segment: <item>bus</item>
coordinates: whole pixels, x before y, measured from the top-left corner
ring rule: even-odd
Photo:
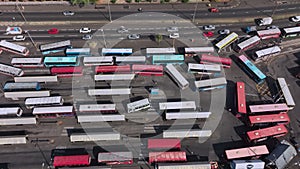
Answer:
[[[160,111],[177,110],[181,110],[185,109],[190,110],[196,110],[196,106],[195,101],[182,101],[178,102],[160,102],[159,105],[159,109]]]
[[[300,27],[298,26],[294,26],[296,27],[287,27],[282,29],[282,34],[280,35],[284,38],[289,38],[296,37],[300,36]]]
[[[7,145],[22,144],[26,144],[26,140],[27,140],[26,136],[1,136],[0,139],[0,145]]]
[[[112,56],[108,56],[102,57],[102,56],[100,57],[84,57],[83,60],[83,65],[86,66],[91,66],[106,65],[112,65],[114,64],[114,60]]]
[[[217,169],[217,165],[215,168],[214,165],[208,162],[188,162],[182,163],[182,162],[180,163],[158,163],[155,165],[155,169]]]
[[[164,70],[162,65],[140,65],[134,64],[133,66],[132,64],[132,69],[133,73],[143,76],[163,76],[163,72]]]
[[[71,133],[70,138],[70,142],[82,142],[99,141],[107,141],[116,140],[120,140],[120,134],[116,132],[99,132],[95,133],[89,132],[87,133]]]
[[[79,65],[79,61],[78,57],[74,56],[67,57],[63,56],[59,57],[45,57],[44,59],[44,63],[45,67],[58,67],[73,66],[77,66]]]
[[[191,112],[169,112],[169,111],[165,113],[166,115],[166,120],[170,120],[185,119],[204,119],[209,118],[209,117],[211,114],[211,112],[197,112],[199,111]]]
[[[234,32],[231,33],[224,38],[222,40],[215,44],[216,47],[218,48],[219,52],[223,49],[235,42],[237,39],[238,41],[238,34],[237,34]]]
[[[129,88],[115,88],[111,89],[88,89],[88,95],[91,96],[99,96],[103,95],[101,96],[108,95],[127,95],[131,94],[131,89]]]
[[[221,77],[220,78],[216,78],[203,80],[195,81],[195,84],[196,88],[200,90],[201,91],[207,91],[215,89],[220,89],[226,87],[227,82],[226,79],[227,78]]]
[[[166,67],[166,71],[170,76],[177,84],[182,90],[183,90],[189,87],[189,83],[185,78],[176,68],[173,64],[168,64]]]
[[[220,65],[216,65],[202,64],[188,63],[188,71],[192,73],[204,74],[208,74],[209,75],[215,73],[220,73],[221,71],[221,67]]]
[[[118,81],[119,79],[119,81],[123,80],[127,81],[125,80],[129,81],[133,79],[134,79],[135,75],[136,74],[97,74],[99,75],[94,75],[95,82],[96,81],[114,81],[114,80]]]
[[[189,48],[185,48],[185,56],[188,57],[198,56],[199,53],[213,53],[215,51],[214,47],[187,47]]]
[[[20,67],[31,68],[42,67],[44,66],[42,60],[42,58],[12,58],[11,63],[14,67]]]
[[[282,93],[283,97],[285,102],[291,111],[295,106],[295,103],[291,93],[288,87],[288,85],[285,80],[285,78],[277,78],[277,81],[279,86],[280,92],[278,93]]]
[[[0,110],[0,116],[14,116],[21,117],[23,113],[23,110],[19,107],[1,107]]]
[[[255,157],[257,158],[263,155],[265,155],[269,154],[269,152],[266,145],[262,145],[258,146],[248,147],[235,149],[227,150],[225,152],[226,156],[228,160],[244,158],[249,157]]]
[[[246,102],[245,87],[245,83],[243,82],[236,82],[236,87],[237,91],[236,89],[237,95],[236,99],[237,103],[237,112],[241,114],[245,114],[247,113],[246,106]]]
[[[149,55],[164,54],[172,54],[176,53],[176,52],[175,48],[146,48],[146,54]]]
[[[24,75],[24,71],[22,69],[7,65],[0,63],[0,73],[7,75],[14,76],[22,76]]]
[[[258,60],[263,58],[267,56],[273,55],[277,53],[281,52],[281,50],[279,46],[272,46],[274,47],[270,47],[256,51],[255,54],[254,60]]]
[[[184,55],[152,55],[152,63],[153,65],[158,64],[158,65],[161,64],[183,64],[184,62]]]
[[[132,102],[127,104],[127,107],[128,113],[131,113],[143,110],[146,110],[150,108],[151,106],[149,102],[148,98],[144,98],[144,99]]]
[[[66,55],[69,56],[76,56],[80,57],[85,56],[90,56],[91,52],[90,53],[90,48],[67,48],[65,52]]]
[[[78,123],[84,123],[99,122],[116,121],[125,121],[125,115],[115,114],[110,114],[106,115],[77,115],[77,119]]]
[[[14,100],[16,100],[32,97],[45,97],[50,96],[50,91],[17,91],[13,92],[4,92],[4,97],[7,98]]]
[[[39,118],[56,117],[63,117],[74,116],[73,106],[53,106],[49,107],[37,107],[33,108],[32,114],[38,117]]]
[[[27,76],[23,77],[14,77],[14,81],[17,82],[38,82],[42,83],[53,82],[58,82],[58,80],[57,76]]]
[[[51,43],[40,45],[40,50],[42,53],[44,55],[52,53],[62,52],[63,51],[67,48],[71,48],[72,47],[71,42],[70,40],[65,40],[67,41],[63,41]]]
[[[50,69],[45,67],[41,67],[37,69],[24,69],[24,75],[27,76],[46,76],[51,74]]]
[[[255,81],[255,82],[259,84],[263,83],[266,77],[266,75],[261,72],[253,63],[249,60],[248,59],[245,55],[241,55],[237,57],[239,58],[239,60],[244,64],[240,66],[242,67],[242,68],[248,76],[251,76],[249,77]]]
[[[193,129],[171,129],[167,130],[164,130],[163,133],[163,138],[195,138],[206,137],[206,138],[211,136],[212,133],[211,130],[207,130]]]
[[[249,125],[252,126],[266,126],[272,124],[288,124],[290,121],[290,119],[287,113],[285,112],[281,112],[283,113],[275,114],[263,115],[259,115],[249,116]]]
[[[249,106],[250,112],[251,113],[255,113],[272,112],[286,112],[290,109],[289,108],[286,103],[281,103],[279,104],[271,104],[255,105],[251,105]]]
[[[82,112],[97,112],[104,113],[106,112],[111,113],[116,112],[116,104],[81,104],[83,105],[79,105],[79,111]]]
[[[89,166],[91,162],[91,156],[87,154],[83,155],[70,155],[54,156],[53,161],[53,167],[57,168],[58,167],[75,166]]]
[[[221,66],[225,68],[230,68],[232,61],[230,58],[226,58],[217,56],[215,56],[208,54],[202,54],[200,59],[200,63],[205,64],[216,64]]]
[[[43,97],[31,98],[27,98],[25,101],[25,106],[29,109],[31,109],[37,106],[43,106],[58,105],[62,105],[64,101],[64,99],[60,96],[52,96],[50,97]]]
[[[128,152],[130,151],[126,152],[102,152],[98,153],[98,163],[103,163],[107,165],[121,165],[121,164],[125,165],[129,165],[133,164],[133,156],[132,152]]]
[[[52,75],[57,75],[59,77],[65,77],[82,76],[83,74],[83,67],[77,66],[79,67],[52,67],[51,70],[50,69]]]
[[[287,134],[288,132],[287,128],[282,124],[278,125],[272,127],[269,127],[261,129],[249,131],[247,133],[247,137],[249,141],[250,142],[254,142],[254,143],[266,140],[267,139],[270,137],[281,137]]]
[[[6,51],[16,54],[24,56],[28,56],[29,55],[29,51],[28,48],[20,45],[9,42],[8,42],[5,40],[1,40],[0,43],[0,49]]]
[[[131,72],[131,68],[130,65],[126,64],[128,65],[121,65],[105,66],[96,66],[95,68],[95,72],[96,74],[101,73],[127,73]]]
[[[255,35],[255,36],[249,38],[241,42],[236,45],[236,51],[240,53],[241,52],[245,51],[259,44],[260,43],[260,39],[259,37]]]
[[[266,39],[275,38],[279,38],[281,34],[281,32],[279,28],[274,28],[276,29],[271,29],[261,30],[257,31],[257,35],[263,40]]]
[[[115,60],[116,63],[120,64],[123,63],[121,64],[136,63],[145,63],[146,61],[146,57],[144,56],[115,56],[116,59]]]
[[[8,82],[4,85],[3,89],[5,92],[10,91],[37,91],[41,89],[40,83],[36,82],[14,82],[16,83],[12,82]]]
[[[115,56],[131,55],[133,53],[133,49],[131,48],[102,48],[101,53],[102,56],[110,56],[117,55]]]
[[[170,152],[149,152],[149,164],[152,164],[153,162],[157,163],[158,162],[183,162],[187,161],[186,152],[184,151],[172,151]]]
[[[36,125],[37,123],[36,118],[32,117],[25,117],[23,118],[0,118],[0,126],[5,126],[20,125]]]
[[[174,149],[180,150],[181,148],[181,140],[179,139],[148,139],[148,141],[147,148],[150,149],[159,149],[172,150],[170,149],[176,150]]]

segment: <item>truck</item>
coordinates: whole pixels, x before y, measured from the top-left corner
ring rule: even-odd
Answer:
[[[271,25],[273,21],[274,20],[270,17],[265,17],[267,18],[262,18],[256,19],[256,22],[258,26],[262,26]]]

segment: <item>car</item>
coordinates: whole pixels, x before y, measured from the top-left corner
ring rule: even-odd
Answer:
[[[179,33],[171,33],[169,36],[169,38],[174,39],[179,38]]]
[[[209,11],[213,13],[216,13],[220,11],[216,8],[209,8]]]
[[[92,39],[92,35],[90,34],[87,34],[83,35],[82,39],[84,40],[88,40]]]
[[[63,15],[68,16],[72,16],[76,13],[75,12],[71,11],[65,11],[64,10]]]
[[[214,30],[215,28],[215,26],[213,25],[207,25],[203,26],[203,29],[206,30]]]
[[[144,10],[142,8],[138,8],[138,11],[141,12]]]
[[[178,30],[178,27],[168,27],[167,30],[167,32],[178,32],[179,28]]]
[[[129,32],[128,29],[123,26],[122,26],[116,31],[119,33],[125,33]]]
[[[135,39],[139,39],[140,37],[140,35],[138,34],[130,34],[129,36],[128,34],[128,39],[134,40]]]
[[[265,29],[277,29],[279,27],[275,25],[270,25],[272,26],[269,26]]]
[[[222,29],[224,30],[219,30],[219,32],[218,33],[222,35],[227,34],[231,33],[230,32],[230,30],[228,29]]]
[[[16,35],[18,36],[14,36],[13,39],[15,41],[24,41],[25,40],[25,36],[23,35]]]
[[[82,28],[78,31],[81,33],[90,33],[91,31],[91,29],[87,27],[83,27],[85,28]]]
[[[48,30],[48,34],[58,34],[59,32],[60,31],[56,28],[52,28]]]
[[[214,36],[214,33],[210,31],[209,32],[205,32],[204,31],[203,36],[207,37],[211,37]]]
[[[292,22],[299,22],[300,20],[300,16],[294,16],[290,18]]]

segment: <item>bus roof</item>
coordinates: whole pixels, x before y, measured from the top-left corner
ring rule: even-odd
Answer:
[[[287,113],[285,112],[281,112],[283,113],[275,114],[265,115],[249,116],[249,120],[251,124],[267,123],[278,122],[286,121],[289,122],[290,120],[290,119]]]
[[[289,110],[288,106],[284,103],[280,103],[282,104],[271,104],[255,105],[251,105],[249,106],[251,114],[252,113],[263,112],[278,111],[287,111]]]
[[[158,168],[156,169],[212,169],[212,165],[208,162],[201,162],[203,163],[195,162],[187,162],[183,163],[158,163]]]
[[[106,81],[121,80],[130,80],[134,79],[135,75],[136,74],[101,74],[97,75],[94,75],[95,82],[96,81]]]
[[[123,161],[129,161],[133,160],[133,156],[132,152],[102,152],[98,153],[98,162],[101,163],[106,162]]]
[[[271,54],[276,53],[281,51],[280,47],[278,46],[274,46],[272,47],[271,47],[259,50],[255,52],[255,53],[258,58]]]
[[[40,50],[42,51],[51,50],[51,49],[64,47],[71,46],[71,41],[69,40],[65,40],[67,41],[63,41],[51,43],[40,45]]]
[[[21,117],[17,118],[0,118],[0,126],[7,125],[26,125],[37,124],[36,118],[34,117],[24,117],[20,118]]]
[[[91,112],[100,111],[106,111],[115,110],[116,108],[116,104],[84,104],[79,106],[79,111],[82,112],[93,111]]]
[[[209,87],[213,86],[226,85],[227,83],[226,78],[222,77],[218,78],[216,78],[204,80],[195,81],[195,86],[198,88]]]
[[[102,54],[111,53],[121,53],[126,54],[126,53],[130,54],[134,51],[133,50],[132,48],[102,48]]]
[[[283,28],[283,30],[285,33],[289,33],[300,32],[300,27],[298,26],[294,26],[296,27],[289,27]]]
[[[260,41],[260,38],[259,37],[255,35],[256,36],[251,37],[248,39],[242,42],[237,44],[237,46],[241,49],[243,49],[247,47],[251,44],[252,44],[256,43]]]
[[[260,146],[256,146],[243,148],[227,150],[225,152],[228,160],[229,159],[235,159],[247,157],[258,156],[262,155],[269,154],[269,152],[266,145],[262,145]]]
[[[164,110],[179,109],[191,109],[196,110],[196,106],[195,101],[181,101],[177,102],[160,102],[159,105],[159,110]]]
[[[177,149],[180,149],[181,147],[181,140],[179,139],[148,139],[148,149],[175,149],[173,148]]]
[[[163,131],[163,138],[181,138],[198,137],[210,137],[212,133],[211,130],[207,130],[191,129],[182,129],[172,130],[171,129]]]
[[[136,64],[132,65],[132,70],[135,71],[163,71],[163,66],[161,65],[139,65]]]
[[[49,97],[45,97],[31,98],[27,98],[25,101],[25,105],[33,105],[37,103],[42,104],[42,103],[44,104],[57,103],[61,103],[62,97],[60,96],[51,96]]]
[[[111,89],[88,89],[88,93],[90,96],[97,95],[126,95],[131,94],[131,89],[129,88],[113,88]]]
[[[216,65],[212,64],[214,65],[208,64],[202,64],[188,63],[188,70],[191,71],[191,69],[201,71],[210,71],[219,72],[221,71],[221,67],[220,65]]]
[[[169,112],[169,111],[165,113],[166,117],[167,120],[180,119],[196,119],[205,118],[209,118],[209,117],[211,114],[211,112],[185,112],[187,111],[181,112]]]
[[[248,59],[245,55],[240,55],[239,58],[249,69],[251,69],[252,72],[261,79],[265,79],[266,77],[267,76],[263,74],[253,63],[249,60]]]
[[[15,64],[30,63],[35,63],[37,64],[42,63],[42,58],[31,58],[25,57],[27,58],[13,58],[12,57],[11,64]]]
[[[277,126],[269,127],[265,128],[256,130],[249,131],[248,130],[247,135],[250,140],[256,140],[262,138],[271,136],[280,134],[284,133],[288,133],[288,131],[284,125],[275,125]]]
[[[187,161],[186,154],[186,152],[182,151],[175,151],[171,152],[149,152],[149,163],[156,162],[161,162],[174,161],[178,162],[176,161]]]
[[[77,117],[78,123],[95,122],[113,121],[125,121],[125,115],[116,114],[100,115],[99,114],[95,115],[78,115],[77,113]]]
[[[238,112],[241,113],[245,113],[243,114],[247,113],[246,106],[246,99],[245,90],[245,86],[244,82],[236,82],[237,90],[237,102]]]
[[[24,77],[14,77],[14,81],[17,82],[57,82],[58,80],[57,76],[26,76]]]
[[[144,62],[146,61],[146,57],[144,56],[116,56],[116,62],[119,63],[131,63],[140,62]]]
[[[89,165],[91,161],[91,159],[90,155],[71,155],[67,156],[54,156],[53,165],[55,167],[72,166],[85,165]]]
[[[176,53],[176,52],[175,48],[146,48],[146,51],[147,55],[152,54],[171,54]]]
[[[268,34],[280,34],[281,32],[279,28],[274,28],[276,29],[269,29],[261,30],[257,31],[258,36],[262,36]]]
[[[60,113],[72,113],[73,111],[73,106],[52,106],[50,107],[35,107],[32,112],[33,115],[45,114]]]
[[[282,92],[287,105],[290,106],[295,106],[295,103],[291,93],[288,87],[288,85],[285,80],[285,78],[277,78],[277,80],[279,84],[280,88]]]
[[[215,52],[214,47],[187,47],[189,48],[185,48],[185,53],[203,53],[201,52],[205,53],[203,52],[207,53],[214,52],[214,50]]]
[[[78,66],[76,67],[52,67],[51,69],[51,73],[57,74],[62,73],[81,73],[83,69],[82,67]]]
[[[232,32],[223,39],[214,45],[219,49],[221,49],[228,45],[232,43],[236,40],[237,40],[238,36],[239,35],[234,32]]]
[[[67,48],[66,51],[66,53],[73,53],[71,52],[78,53],[90,53],[90,48]]]
[[[0,43],[0,47],[8,48],[11,49],[15,50],[19,52],[23,52],[27,50],[27,48],[23,46],[13,43],[9,42],[5,40],[1,40]]]
[[[45,57],[44,59],[44,63],[48,62],[55,63],[66,63],[73,62],[77,62],[77,57],[75,56],[69,56],[67,57],[63,56],[59,57],[61,56],[57,57]]]

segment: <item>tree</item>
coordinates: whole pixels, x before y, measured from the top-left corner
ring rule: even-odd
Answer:
[[[110,0],[111,3],[115,4],[117,0]]]
[[[131,0],[126,0],[127,3],[131,3],[133,1]]]
[[[188,0],[181,0],[182,3],[186,3],[190,1]]]
[[[156,35],[155,37],[156,43],[157,41],[159,45],[162,40],[163,40],[163,36],[160,34]]]

